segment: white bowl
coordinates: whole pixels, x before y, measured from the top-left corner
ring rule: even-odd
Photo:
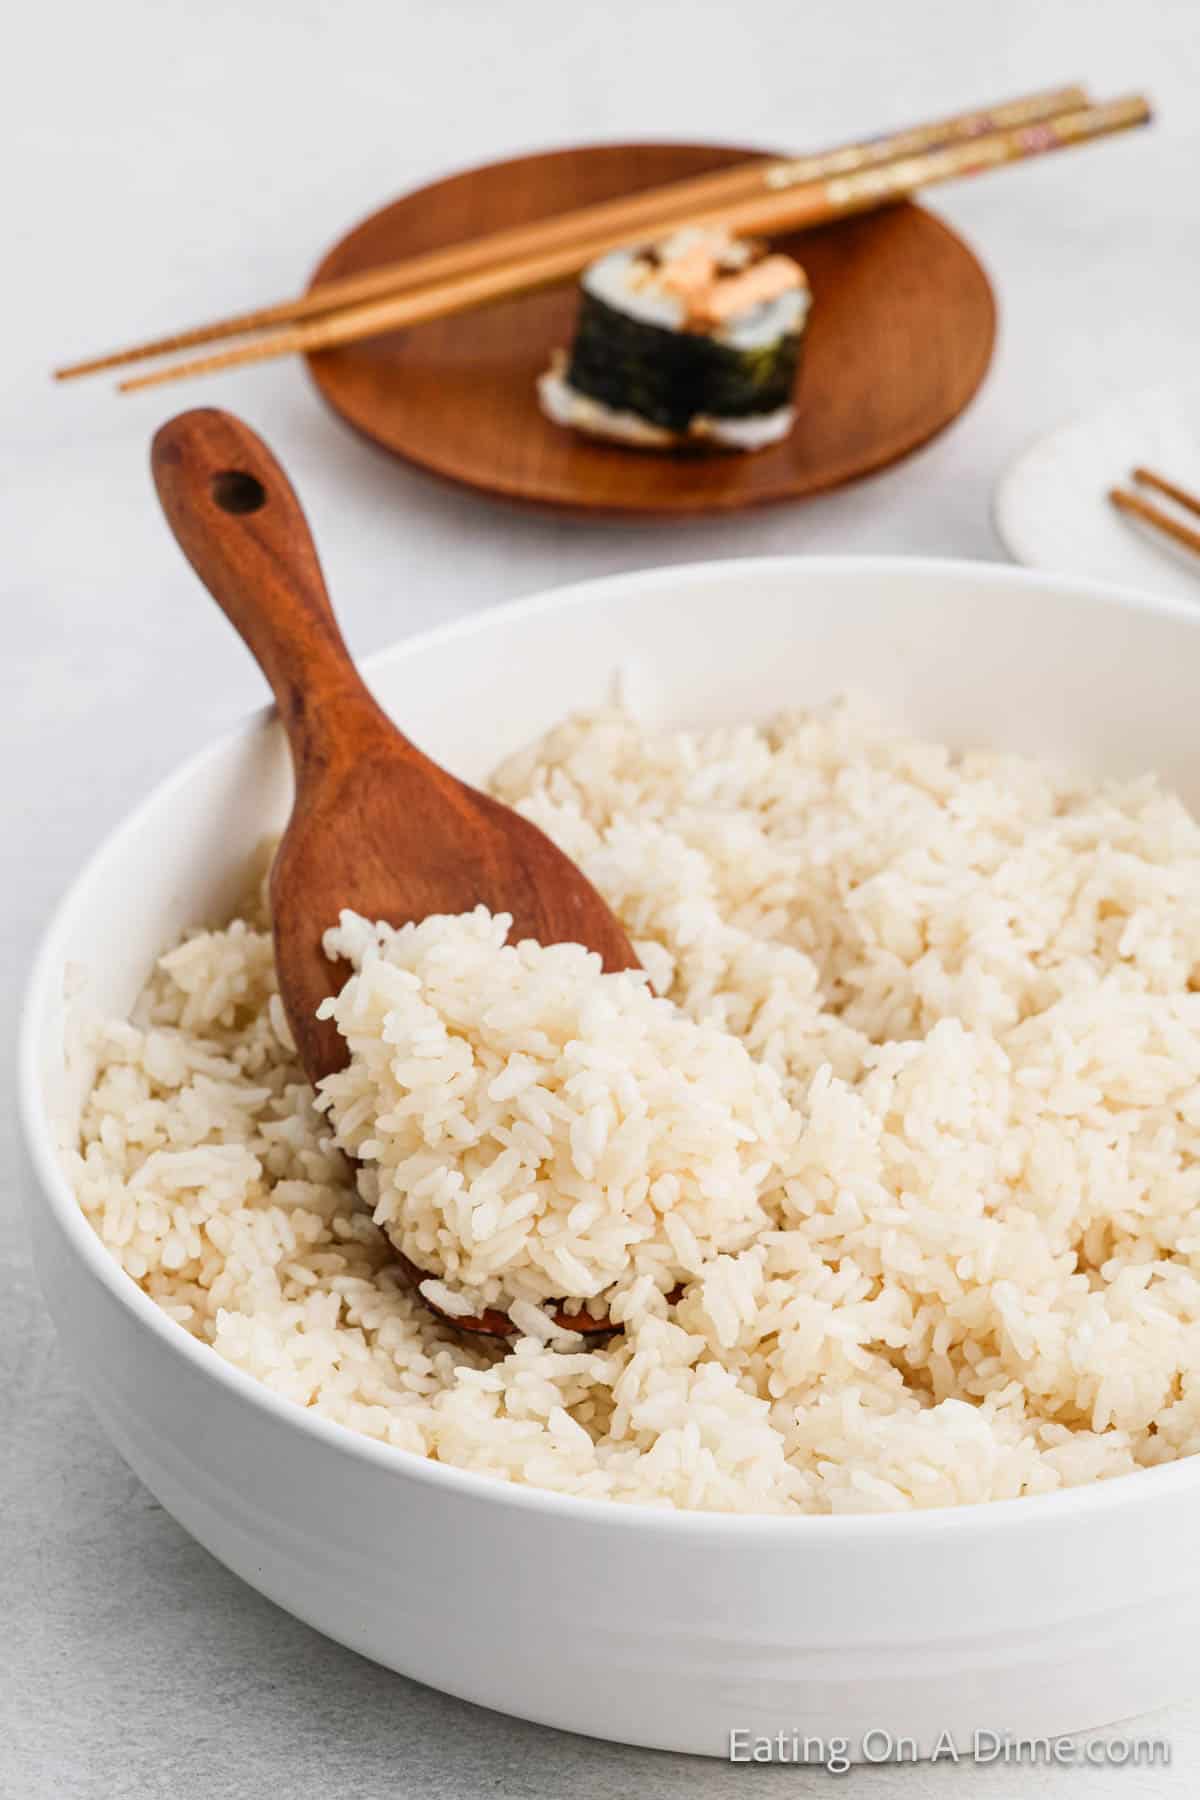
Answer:
[[[1200,1459],[1046,1497],[901,1516],[764,1518],[677,1514],[555,1496],[448,1469],[365,1439],[277,1398],[174,1326],[113,1263],[78,1210],[55,1149],[71,1138],[90,1073],[80,1030],[90,1013],[126,1010],[159,950],[186,924],[217,916],[234,902],[239,865],[285,808],[289,782],[278,728],[262,713],[164,782],[92,859],[53,919],[34,969],[22,1028],[21,1101],[33,1174],[30,1210],[37,1265],[48,1306],[83,1387],[121,1454],[167,1509],[220,1560],[287,1610],[371,1658],[466,1699],[556,1726],[638,1744],[725,1756],[732,1731],[848,1739],[851,1754],[877,1753],[885,1735],[912,1737],[927,1754],[940,1732],[1060,1733],[1109,1722],[1200,1688],[1200,1566],[1194,1554]],[[1179,605],[1002,567],[889,559],[727,561],[625,576],[495,610],[397,647],[369,665],[379,697],[427,749],[470,778],[572,708],[604,700],[621,668],[635,704],[668,723],[734,721],[859,687],[933,737],[1051,754],[1103,773],[1154,769],[1199,803],[1198,615]]]

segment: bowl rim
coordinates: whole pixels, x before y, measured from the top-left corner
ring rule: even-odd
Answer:
[[[40,1104],[38,1048],[43,1014],[64,961],[60,946],[98,871],[140,833],[144,816],[170,793],[184,789],[204,765],[275,722],[270,704],[253,710],[167,773],[94,847],[58,901],[40,937],[24,993],[18,1028],[17,1102],[24,1145],[41,1193],[31,1204],[47,1204],[69,1245],[91,1276],[165,1351],[249,1406],[338,1454],[355,1458],[389,1477],[420,1481],[464,1498],[621,1531],[681,1534],[691,1538],[810,1542],[813,1534],[827,1544],[892,1537],[905,1541],[951,1531],[972,1536],[1040,1520],[1062,1526],[1200,1486],[1200,1454],[1042,1494],[905,1511],[827,1514],[703,1512],[540,1489],[438,1461],[371,1437],[278,1395],[249,1373],[226,1361],[169,1317],[113,1259],[83,1213],[61,1162],[54,1131]],[[804,572],[805,579],[851,575],[949,578],[994,588],[1049,587],[1069,598],[1200,624],[1200,610],[1186,600],[1043,570],[964,558],[852,555],[781,555],[706,559],[585,579],[477,610],[390,644],[359,661],[365,674],[447,642],[545,612],[598,603],[627,591]]]

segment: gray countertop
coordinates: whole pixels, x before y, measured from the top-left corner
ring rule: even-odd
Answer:
[[[987,518],[990,487],[1009,458],[1037,433],[1108,395],[1193,369],[1198,260],[1195,208],[1200,37],[1193,0],[1132,9],[1121,0],[1009,0],[1002,6],[760,0],[753,6],[655,0],[584,8],[521,0],[502,5],[232,0],[117,0],[96,9],[49,0],[11,26],[3,66],[7,245],[0,486],[5,601],[2,976],[13,1015],[38,926],[84,855],[150,783],[261,698],[257,675],[194,585],[153,511],[144,464],[149,433],[175,407],[211,401],[241,409],[284,455],[308,503],[351,642],[360,651],[497,600],[586,575],[697,557],[800,550],[999,555]],[[800,508],[683,526],[583,524],[510,512],[424,480],[363,446],[323,412],[300,369],[279,364],[194,387],[118,401],[105,381],[58,391],[44,377],[54,360],[295,289],[323,245],[363,212],[420,178],[509,150],[614,135],[713,136],[805,147],[1079,77],[1102,89],[1149,88],[1162,107],[1156,132],[946,190],[935,204],[973,240],[997,280],[1003,326],[993,373],[967,418],[903,467]],[[31,1280],[19,1199],[22,1178],[10,1106],[0,1148],[0,1795],[9,1800],[377,1796],[662,1796],[824,1792],[823,1771],[748,1770],[597,1744],[490,1715],[382,1671],[315,1635],[238,1582],[184,1535],[110,1450],[66,1375]],[[1200,1761],[1200,1703],[1138,1724],[1172,1740],[1170,1771],[912,1767],[849,1775],[875,1798],[1068,1792],[1128,1797],[1195,1792]]]

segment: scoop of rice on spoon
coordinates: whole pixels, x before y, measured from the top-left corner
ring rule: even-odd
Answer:
[[[491,913],[511,915],[513,940],[580,944],[595,952],[607,972],[638,969],[638,960],[618,921],[582,873],[538,828],[501,803],[448,774],[407,739],[376,702],[357,671],[336,623],[311,535],[297,497],[277,460],[252,430],[225,411],[205,407],[176,416],[157,431],[151,457],[155,486],[169,525],[194,570],[245,641],[270,683],[291,751],[295,780],[293,808],[273,865],[270,888],[275,952],[282,1001],[304,1070],[314,1086],[346,1065],[348,1048],[334,1018],[317,1014],[342,989],[350,970],[327,957],[323,937],[344,911],[397,927],[435,915],[462,915],[482,905]],[[454,1317],[457,1327],[505,1337],[515,1329],[507,1313],[494,1309],[474,1318]],[[612,1328],[607,1318],[558,1312],[559,1327],[594,1332]]]

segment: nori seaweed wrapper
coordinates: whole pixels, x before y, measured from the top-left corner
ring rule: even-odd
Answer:
[[[676,331],[634,319],[584,289],[566,378],[572,388],[614,409],[630,411],[672,432],[685,432],[693,417],[738,418],[773,412],[790,404],[797,371],[802,330],[788,329],[775,341],[753,348],[738,348],[697,333]]]

